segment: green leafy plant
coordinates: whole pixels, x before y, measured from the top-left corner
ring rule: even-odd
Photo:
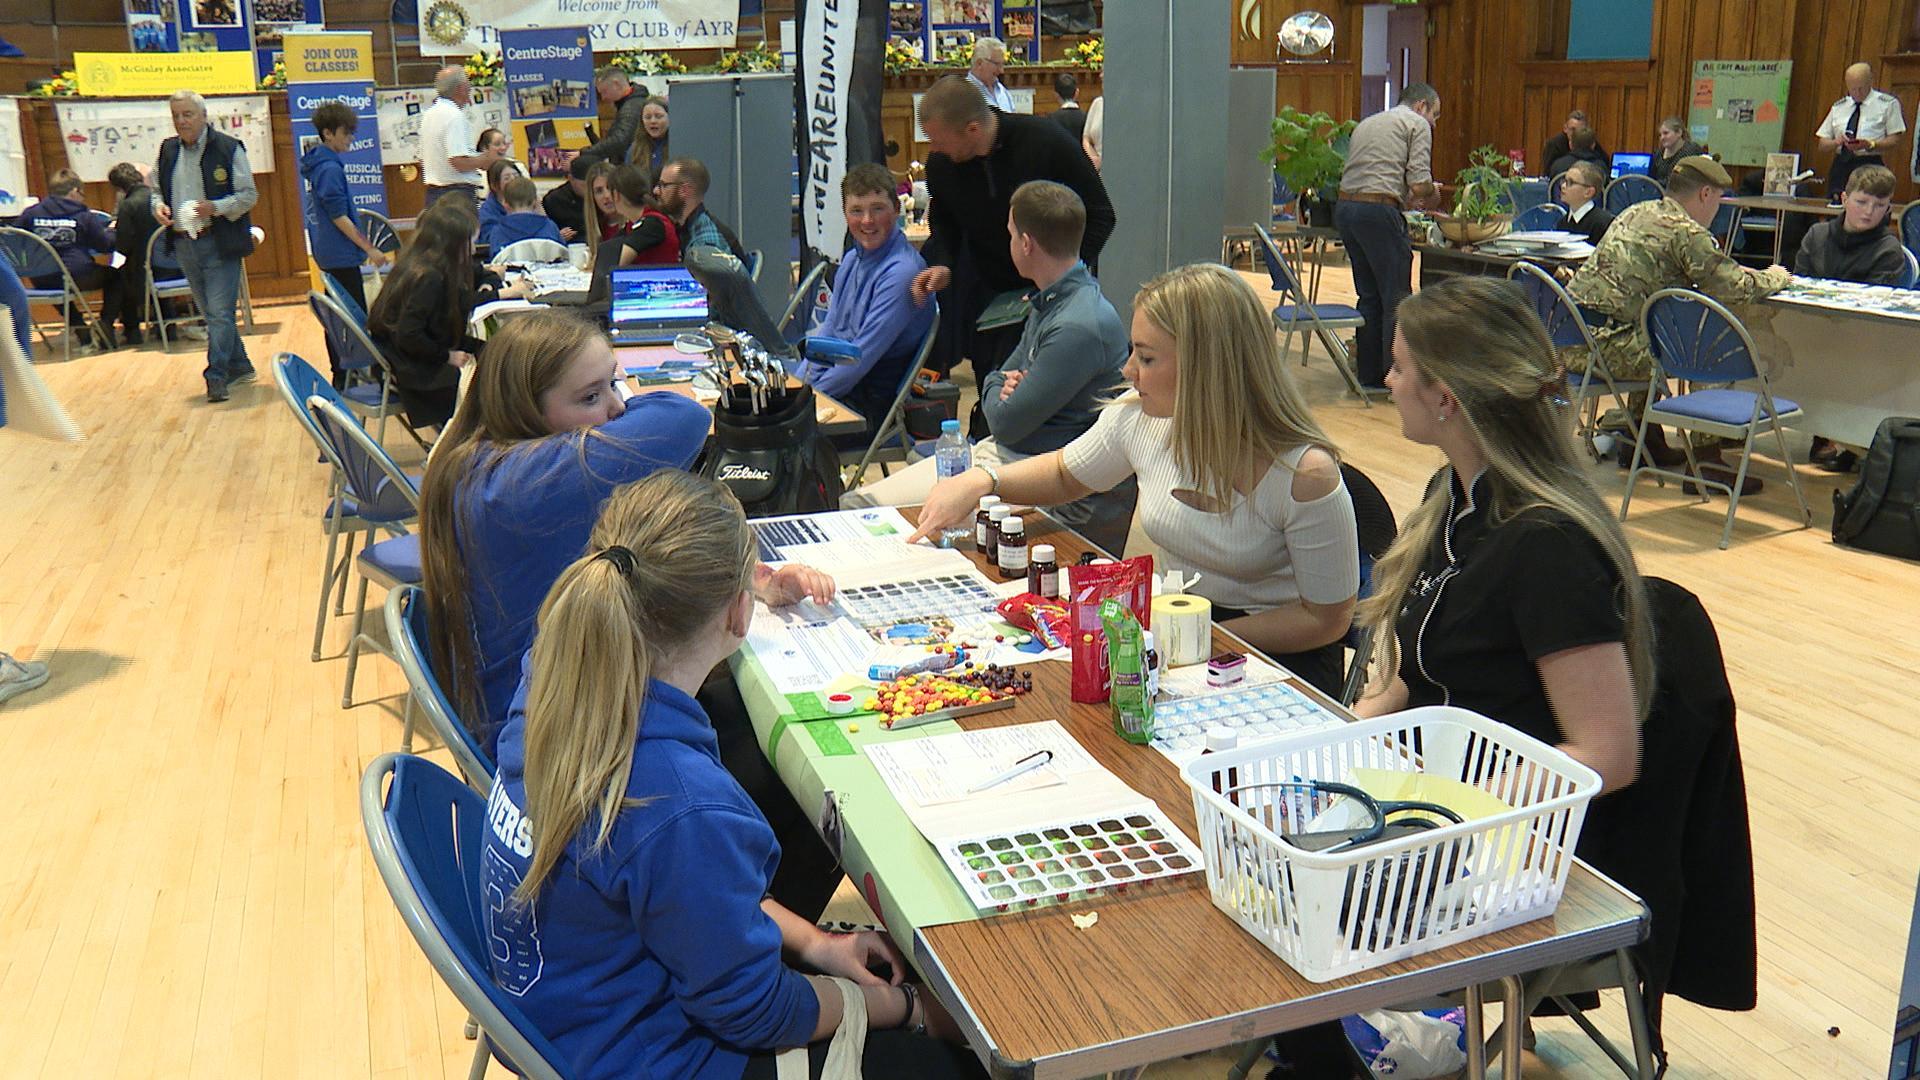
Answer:
[[[1353,121],[1336,122],[1325,112],[1304,112],[1290,105],[1283,106],[1272,122],[1269,146],[1260,152],[1261,159],[1271,164],[1274,170],[1292,191],[1303,194],[1312,191],[1329,191],[1337,186],[1345,162],[1350,135],[1357,124]]]
[[[1475,149],[1469,156],[1469,165],[1455,176],[1456,187],[1452,217],[1467,222],[1487,222],[1500,215],[1512,213],[1519,181],[1512,176],[1512,160],[1488,144]]]

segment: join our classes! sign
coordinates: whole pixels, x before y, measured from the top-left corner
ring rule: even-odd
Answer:
[[[740,4],[737,0],[421,0],[419,51],[425,55],[467,55],[485,48],[497,47],[504,31],[585,24],[590,28],[590,52],[708,48],[729,48],[735,46]]]

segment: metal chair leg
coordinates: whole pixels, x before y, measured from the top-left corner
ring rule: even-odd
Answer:
[[[336,559],[336,551],[339,539],[339,532],[330,529],[322,588],[319,594],[311,653],[311,661],[320,661],[329,599],[334,590],[334,581],[342,569]]]
[[[468,1076],[469,1080],[485,1080],[491,1059],[491,1055],[488,1043],[484,1038],[479,1038],[477,1043],[472,1061],[470,1065]]]
[[[1484,1000],[1481,988],[1478,984],[1471,984],[1464,989],[1465,1044],[1467,1055],[1466,1080],[1486,1080],[1486,1048],[1484,1022]]]
[[[1804,522],[1807,527],[1811,525],[1813,514],[1798,482],[1797,471],[1788,452],[1784,437],[1784,433],[1777,418],[1770,418],[1781,460],[1786,470],[1790,485],[1802,512]]]
[[[366,639],[363,630],[363,622],[366,597],[370,581],[362,574],[359,586],[357,600],[351,627],[351,636],[347,654],[347,665],[342,700],[342,708],[351,708],[355,674],[362,643]]]
[[[1501,1063],[1501,1080],[1520,1080],[1523,1064],[1523,1039],[1528,1011],[1525,1007],[1525,994],[1523,984],[1518,976],[1505,976],[1500,981],[1503,991],[1503,1011]]]
[[[400,749],[402,753],[411,753],[415,731],[416,701],[410,687],[405,696],[403,719],[404,723],[402,740]]]
[[[1246,1080],[1257,1065],[1271,1043],[1272,1038],[1263,1038],[1245,1044],[1239,1057],[1227,1074],[1227,1080]]]

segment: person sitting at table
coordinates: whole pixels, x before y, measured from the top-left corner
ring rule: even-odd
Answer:
[[[588,197],[583,208],[584,231],[581,240],[597,251],[599,245],[617,234],[625,224],[617,209],[611,184],[611,178],[615,165],[601,161],[592,164],[587,171]]]
[[[441,199],[425,210],[368,313],[367,330],[391,366],[395,388],[413,428],[437,427],[453,416],[460,368],[478,356],[482,343],[467,331],[473,307],[497,298],[520,295],[521,285],[499,286],[490,274],[477,278],[473,255],[476,220],[470,203],[463,199]]]
[[[491,238],[493,230],[509,212],[502,197],[503,186],[510,178],[522,175],[517,164],[509,160],[502,158],[489,165],[486,171],[488,193],[478,206],[479,243],[490,247],[494,246]]]
[[[1720,163],[1702,155],[1679,160],[1672,169],[1664,198],[1640,202],[1621,211],[1592,255],[1569,280],[1566,290],[1579,305],[1603,318],[1592,330],[1596,345],[1610,375],[1626,389],[1630,383],[1644,386],[1655,370],[1651,347],[1639,328],[1645,300],[1658,290],[1673,287],[1693,288],[1731,305],[1751,303],[1784,288],[1790,277],[1783,267],[1749,270],[1724,253],[1708,229],[1732,180]],[[1661,427],[1648,423],[1644,432],[1649,459],[1667,468],[1686,462],[1684,451],[1668,446]],[[1696,455],[1706,479],[1731,484],[1734,474],[1723,461],[1716,442]],[[1624,413],[1614,409],[1601,419],[1601,427],[1623,432],[1631,430]],[[1645,401],[1644,389],[1631,395],[1628,408],[1637,419]],[[1741,492],[1750,495],[1763,487],[1759,478],[1748,476]],[[1633,439],[1621,439],[1623,468],[1630,463]],[[1585,370],[1585,358],[1574,353],[1567,358],[1573,370]]]
[[[972,520],[980,497],[994,493],[1013,504],[1052,505],[1111,489],[1132,475],[1139,478],[1139,522],[1168,569],[1201,573],[1195,592],[1211,601],[1215,620],[1326,693],[1337,695],[1343,677],[1341,639],[1349,628],[1359,582],[1357,526],[1333,445],[1317,424],[1280,358],[1269,314],[1249,285],[1233,271],[1216,264],[1192,264],[1169,271],[1144,284],[1133,301],[1132,350],[1123,372],[1132,389],[1102,410],[1091,429],[1060,449],[998,468],[978,465],[933,487],[921,512],[915,540]]]
[[[906,958],[883,932],[829,933],[767,895],[784,853],[764,818],[720,763],[713,724],[694,696],[709,673],[740,647],[752,618],[758,545],[739,504],[723,484],[667,469],[614,492],[544,598],[520,696],[502,734],[478,874],[497,903],[484,912],[493,976],[555,1047],[558,1067],[583,1080],[641,1075],[706,1080],[774,1080],[779,1050],[802,1046],[800,1075],[821,1075],[829,1039],[844,1043],[853,1068],[873,1077],[960,1078],[986,1075],[935,998],[909,983]]]
[[[1852,170],[1845,189],[1841,217],[1823,219],[1809,229],[1799,248],[1793,271],[1799,276],[1881,285],[1898,285],[1907,274],[1907,256],[1899,239],[1887,226],[1896,176],[1884,166],[1868,165]],[[1858,452],[1816,435],[1808,461],[1830,472],[1846,473],[1858,466]]]
[[[90,347],[107,352],[119,348],[112,325],[121,318],[121,279],[113,267],[95,261],[95,254],[111,254],[115,249],[115,234],[110,216],[92,210],[79,196],[83,183],[72,169],[62,168],[49,174],[47,196],[23,210],[13,222],[15,227],[33,233],[51,246],[80,292],[102,291],[102,301],[97,323],[89,327],[86,313],[77,302],[67,311],[70,331],[89,334]],[[33,288],[59,290],[66,286],[60,275],[42,275],[31,278]]]
[[[791,369],[796,377],[844,403],[868,420],[869,429],[878,427],[897,393],[899,386],[931,323],[935,308],[913,304],[909,292],[912,280],[926,264],[898,225],[900,205],[893,173],[883,164],[865,163],[850,168],[841,183],[843,210],[852,242],[843,255],[826,311],[812,335],[848,341],[858,349],[857,361],[836,364],[802,360]],[[867,435],[856,435],[859,447],[867,444]]]
[[[506,179],[501,188],[501,201],[507,212],[494,225],[491,239],[487,241],[495,255],[514,244],[526,239],[543,239],[558,244],[565,244],[556,224],[539,211],[538,189],[531,179],[516,174]]]
[[[1539,162],[1540,166],[1549,166],[1572,150],[1572,136],[1579,130],[1591,130],[1588,115],[1584,110],[1574,109],[1568,113],[1561,130],[1551,137],[1546,144]],[[1602,161],[1611,161],[1604,146],[1599,143],[1597,137],[1592,149],[1598,153]],[[1546,175],[1550,177],[1556,174],[1550,169]]]
[[[1080,258],[1087,209],[1073,189],[1048,181],[1028,181],[1012,193],[1007,230],[1012,264],[1037,289],[1019,341],[1003,366],[986,373],[980,388],[979,413],[990,435],[973,445],[972,462],[989,470],[1059,450],[1094,428],[1100,403],[1120,388],[1128,349],[1124,325]],[[1109,552],[1124,550],[1139,487],[1128,476],[1121,476],[1112,483],[1047,504],[1054,515]],[[888,477],[842,496],[843,507],[924,503],[937,478],[936,460],[928,457]]]
[[[617,245],[616,266],[640,265],[655,266],[673,265],[681,262],[681,245],[677,226],[654,201],[654,186],[650,175],[645,168],[635,165],[621,165],[614,168],[608,180],[615,211],[623,223],[606,245]]]
[[[641,109],[641,120],[628,150],[626,161],[645,169],[650,176],[658,177],[672,157],[670,150],[670,113],[667,98],[651,95],[645,99]]]
[[[689,397],[658,391],[623,400],[621,374],[606,338],[589,321],[562,309],[540,309],[506,322],[490,342],[458,412],[429,459],[422,487],[420,529],[425,596],[431,626],[442,629],[431,637],[432,663],[463,722],[492,756],[521,680],[521,660],[533,640],[540,603],[566,566],[581,554],[601,506],[617,488],[657,471],[689,468],[705,444],[712,415]],[[775,894],[788,907],[814,918],[830,899],[839,879],[835,862],[769,766],[731,679],[722,670],[701,700],[718,727],[722,759],[760,805],[790,858],[776,881]],[[833,599],[832,579],[801,564],[758,576],[756,591],[769,604]]]
[[[1615,218],[1599,201],[1605,182],[1605,171],[1598,165],[1589,161],[1580,161],[1571,166],[1567,171],[1560,190],[1560,200],[1568,210],[1561,226],[1564,230],[1582,235],[1592,244],[1598,245]]]
[[[501,129],[489,127],[481,132],[476,141],[475,153],[482,155],[494,155],[501,159],[511,161],[511,137]],[[514,167],[519,168],[516,162]]]
[[[589,192],[588,175],[595,161],[577,154],[570,163],[567,182],[555,186],[542,197],[542,209],[558,228],[563,242],[572,243],[577,242],[586,243],[585,212]]]
[[[124,258],[117,274],[120,278],[122,342],[136,347],[143,343],[142,322],[159,316],[149,311],[148,282],[148,243],[160,226],[154,214],[152,192],[140,167],[130,162],[119,162],[109,171],[108,180],[117,193],[113,232],[115,248]]]
[[[1668,116],[1660,122],[1657,132],[1658,147],[1652,158],[1648,174],[1653,179],[1665,186],[1675,163],[1685,157],[1705,154],[1704,149],[1692,141],[1682,120],[1676,116]]]
[[[1583,126],[1573,131],[1569,138],[1569,150],[1549,164],[1548,173],[1550,177],[1567,172],[1575,163],[1586,162],[1606,167],[1610,160],[1600,151],[1597,139],[1591,129]]]
[[[1442,450],[1448,461],[1375,569],[1373,595],[1360,606],[1360,624],[1374,629],[1374,682],[1354,708],[1363,718],[1423,705],[1450,704],[1493,717],[1561,750],[1599,773],[1605,792],[1631,785],[1639,768],[1640,732],[1655,682],[1647,595],[1622,527],[1589,476],[1570,431],[1572,413],[1564,404],[1564,373],[1541,323],[1518,287],[1498,279],[1460,277],[1423,289],[1400,308],[1389,381],[1406,439]]]

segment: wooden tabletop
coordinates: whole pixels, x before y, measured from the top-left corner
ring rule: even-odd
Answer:
[[[816,421],[821,432],[828,435],[857,434],[867,430],[866,419],[844,403],[815,390]],[[619,346],[614,351],[617,360],[627,367],[637,367],[649,362],[688,358],[669,345]],[[658,385],[643,385],[633,387],[638,393],[668,392],[691,398],[696,398],[692,383],[681,382]],[[796,388],[801,385],[799,380],[789,377],[788,388]]]
[[[922,929],[916,937],[916,959],[998,1075],[1082,1077],[1218,1047],[1352,1013],[1454,991],[1508,975],[1613,952],[1642,940],[1647,916],[1641,902],[1577,863],[1555,915],[1327,984],[1310,983],[1212,904],[1203,873],[1149,883],[1075,902]],[[968,730],[1057,718],[1100,764],[1156,803],[1189,835],[1197,835],[1191,794],[1172,762],[1152,748],[1128,744],[1114,734],[1106,705],[1072,704],[1068,664],[1033,664],[1034,691],[1008,709],[959,721]],[[1053,543],[1064,566],[1090,547],[1082,538],[1040,514],[1028,515],[1030,537]],[[1216,626],[1215,650],[1248,648]],[[1098,910],[1099,923],[1081,931],[1068,915]],[[1344,714],[1305,683],[1291,684]]]
[[[1842,213],[1843,207],[1829,203],[1827,199],[1771,195],[1752,196],[1724,196],[1721,200],[1723,204],[1745,209],[1793,212],[1830,216]]]

